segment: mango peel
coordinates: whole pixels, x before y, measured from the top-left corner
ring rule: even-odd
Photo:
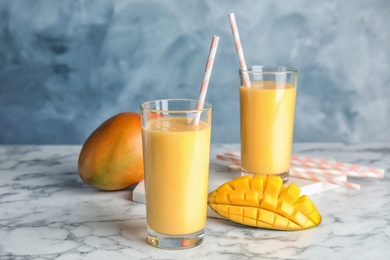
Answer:
[[[286,187],[280,177],[276,176],[256,175],[257,176],[248,175],[239,177],[233,180],[226,182],[208,195],[208,204],[213,211],[222,216],[232,221],[245,225],[262,228],[270,229],[291,231],[308,229],[318,226],[321,222],[322,218],[312,201],[306,195],[300,196],[300,189],[295,183],[291,183]]]

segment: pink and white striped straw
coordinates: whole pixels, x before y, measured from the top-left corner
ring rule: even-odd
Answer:
[[[337,185],[346,187],[347,188],[359,190],[360,189],[360,185],[353,183],[335,180],[334,178],[327,176],[318,176],[317,174],[305,172],[305,168],[302,168],[300,171],[296,170],[292,167],[290,170],[290,176],[296,177],[299,178],[306,179],[318,182],[323,182]],[[229,168],[233,169],[240,169],[241,167],[241,163],[239,158],[232,156],[217,155],[216,158],[220,160],[231,162],[235,165]]]
[[[316,174],[303,172],[295,170],[294,168],[291,168],[289,174],[291,176],[304,179],[307,179],[318,182],[324,182],[336,185],[343,186],[350,189],[360,190],[360,185],[358,184],[343,181],[335,180],[334,178],[326,176],[320,176]]]
[[[327,170],[336,170],[345,172],[353,174],[352,172],[357,174],[350,176],[364,177],[379,178],[383,178],[385,170],[373,167],[367,167],[359,165],[345,163],[334,161],[322,159],[306,156],[292,155],[292,159],[291,163],[298,166],[305,167],[317,168]]]
[[[240,69],[245,72],[244,72],[243,76],[244,84],[245,86],[250,87],[251,86],[250,79],[248,73],[245,73],[247,71],[247,68],[244,55],[237,25],[234,13],[229,13],[228,16],[229,18],[232,31],[237,52],[239,59]]]
[[[371,175],[370,177],[370,173],[365,172],[349,171],[340,170],[332,169],[327,169],[311,167],[302,167],[295,165],[291,165],[291,168],[295,169],[296,171],[308,173],[313,174],[321,174],[337,176],[342,176],[361,177],[367,177],[367,178],[371,177],[376,178],[380,178],[376,175]]]
[[[383,178],[385,170],[373,167],[367,167],[359,165],[353,164],[349,164],[336,161],[329,160],[306,156],[302,156],[294,154],[293,153],[291,162],[291,166],[296,169],[305,168],[306,173],[307,172],[332,175],[340,175],[356,177],[371,178]],[[240,153],[232,151],[225,151],[223,155],[234,157],[240,161]]]
[[[241,169],[241,164],[240,159],[238,159],[234,157],[227,156],[221,155],[217,155],[216,158],[220,160],[231,162],[239,169]]]
[[[199,93],[198,100],[196,108],[196,110],[198,110],[202,109],[204,104],[210,79],[213,66],[217,49],[219,41],[219,37],[217,36],[213,36],[210,47],[203,78]],[[193,122],[194,126],[199,124],[200,117],[200,113],[198,113],[194,119]]]

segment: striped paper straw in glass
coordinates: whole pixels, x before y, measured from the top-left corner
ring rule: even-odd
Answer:
[[[198,110],[202,109],[204,104],[210,79],[213,66],[217,49],[219,41],[219,37],[215,36],[213,36],[209,51],[208,58],[207,60],[203,78],[199,93],[197,107],[196,105],[196,110]],[[198,126],[200,118],[200,113],[197,113],[197,114],[194,119],[193,124]]]
[[[240,67],[241,70],[246,71],[247,71],[247,68],[244,55],[242,46],[236,21],[234,13],[230,13],[228,14],[233,35],[236,49],[238,55]],[[251,85],[250,81],[249,74],[244,72],[244,85],[248,87],[252,86]]]

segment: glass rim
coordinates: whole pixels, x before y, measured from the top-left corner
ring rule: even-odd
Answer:
[[[211,103],[205,101],[202,108],[200,109],[195,109],[197,108],[191,109],[180,109],[176,110],[162,109],[155,109],[147,108],[146,105],[163,101],[171,101],[188,102],[192,102],[196,104],[198,103],[198,100],[194,99],[176,98],[172,98],[170,99],[159,99],[147,101],[142,103],[140,106],[141,111],[157,112],[159,113],[163,112],[176,113],[197,113],[210,110],[212,107]]]
[[[257,66],[258,67],[271,69],[271,71],[257,71],[246,69],[248,70],[244,70],[240,68],[239,67],[239,72],[245,73],[260,74],[271,74],[269,73],[276,74],[295,73],[299,72],[298,71],[298,69],[294,67],[290,66],[278,65],[253,65],[249,67]],[[283,70],[281,71],[277,69],[283,68]]]

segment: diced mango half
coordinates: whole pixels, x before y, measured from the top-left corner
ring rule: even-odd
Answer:
[[[208,204],[215,212],[222,216],[235,222],[250,226],[279,230],[301,230],[315,227],[321,223],[322,218],[311,199],[306,196],[299,196],[300,190],[298,186],[292,183],[288,186],[284,186],[281,178],[276,176],[256,175],[257,176],[248,175],[239,177],[224,184],[208,195]]]
[[[271,210],[271,211],[275,209],[277,205],[278,201],[278,196],[275,196],[275,194],[279,195],[283,182],[281,178],[277,176],[269,176],[267,180],[267,185],[265,190],[263,199],[261,203],[261,207],[264,208]]]

